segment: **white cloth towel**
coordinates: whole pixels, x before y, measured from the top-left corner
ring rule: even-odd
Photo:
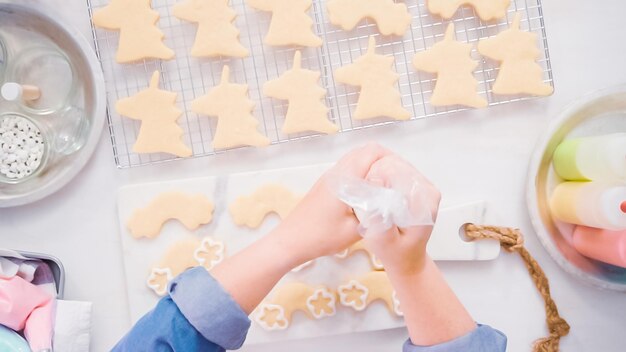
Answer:
[[[55,351],[64,352],[88,352],[90,343],[91,314],[92,306],[92,302],[85,302],[58,300],[56,308],[55,332],[53,340],[53,346]]]

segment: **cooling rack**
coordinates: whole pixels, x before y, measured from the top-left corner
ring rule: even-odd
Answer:
[[[231,79],[235,82],[249,84],[249,97],[257,104],[254,114],[260,121],[260,130],[276,144],[318,136],[314,133],[282,134],[281,129],[287,109],[286,102],[266,97],[260,92],[265,81],[274,79],[291,67],[295,48],[275,48],[262,44],[272,16],[248,7],[243,0],[231,0],[231,6],[237,13],[235,24],[241,32],[240,37],[241,43],[250,50],[250,56],[242,59],[227,58],[201,59],[191,57],[189,53],[196,34],[196,25],[176,18],[169,12],[177,0],[152,0],[152,6],[161,16],[157,25],[165,34],[165,44],[176,52],[176,58],[169,61],[147,60],[131,64],[117,64],[115,58],[119,33],[92,27],[96,51],[101,61],[106,80],[108,107],[108,125],[116,164],[120,169],[177,159],[167,154],[137,154],[132,151],[141,122],[122,117],[112,108],[117,100],[130,96],[147,87],[152,71],[160,70],[162,88],[178,93],[177,107],[185,112],[178,121],[184,132],[184,142],[193,149],[193,157],[206,156],[229,151],[214,149],[211,145],[217,119],[191,113],[191,102],[218,84],[223,65],[228,64],[231,68]],[[325,0],[314,0],[309,13],[315,23],[314,30],[325,41],[321,48],[302,48],[302,67],[321,72],[321,85],[327,90],[326,103],[330,110],[329,117],[344,132],[392,123],[403,123],[381,119],[358,121],[351,118],[358,99],[358,89],[334,81],[332,71],[351,62],[366,52],[369,35],[377,36],[377,53],[393,56],[395,60],[395,70],[400,76],[398,83],[403,105],[412,113],[412,119],[443,115],[463,110],[459,107],[437,108],[428,103],[435,83],[435,76],[416,71],[410,63],[414,53],[427,49],[442,38],[449,23],[454,22],[457,40],[472,43],[495,35],[508,27],[516,11],[522,13],[521,28],[538,34],[541,57],[538,61],[542,68],[545,82],[554,85],[541,4],[541,0],[512,0],[506,18],[496,22],[482,22],[470,7],[462,7],[450,21],[429,14],[424,0],[404,0],[413,18],[410,29],[402,38],[381,36],[372,22],[364,21],[353,31],[344,31],[329,23]],[[532,97],[492,95],[491,88],[498,71],[498,64],[480,56],[474,47],[472,55],[480,63],[474,74],[479,83],[478,89],[490,106],[528,99]],[[87,0],[89,14],[107,4],[110,0]]]

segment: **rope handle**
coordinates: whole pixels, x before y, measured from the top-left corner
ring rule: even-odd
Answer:
[[[533,348],[533,352],[558,352],[561,338],[569,334],[570,327],[566,320],[561,317],[558,311],[556,304],[551,296],[549,282],[544,272],[536,261],[524,246],[524,239],[520,230],[511,228],[492,226],[483,226],[471,224],[467,224],[464,228],[466,236],[471,240],[490,239],[494,239],[499,241],[502,248],[509,252],[517,252],[522,258],[537,289],[544,300],[546,315],[546,321],[550,333],[549,336],[535,340]]]

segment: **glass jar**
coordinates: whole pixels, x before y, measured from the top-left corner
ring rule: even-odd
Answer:
[[[39,88],[41,95],[39,99],[28,101],[17,101],[18,105],[29,114],[46,115],[52,114],[63,110],[69,106],[76,96],[77,92],[77,75],[71,62],[65,54],[53,47],[34,46],[34,47],[26,48],[16,54],[8,67],[5,81],[17,83],[23,85],[31,85]]]
[[[8,54],[8,52],[4,38],[0,34],[0,85],[4,82],[4,78],[7,66]]]
[[[0,183],[13,184],[21,183],[31,179],[42,173],[50,162],[52,155],[51,143],[47,127],[32,118],[22,114],[11,112],[0,114]]]

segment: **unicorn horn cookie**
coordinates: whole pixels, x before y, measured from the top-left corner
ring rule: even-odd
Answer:
[[[503,95],[528,94],[538,96],[547,96],[553,93],[553,88],[543,82],[543,71],[541,67],[536,61],[540,56],[540,52],[537,46],[537,34],[520,30],[521,13],[516,13],[511,27],[492,38],[481,40],[477,46],[479,53],[486,57],[501,62],[500,68],[492,89],[494,94]]]
[[[367,18],[373,20],[376,24],[381,34],[403,36],[409,27],[411,22],[411,17],[405,4],[401,3],[397,3],[392,0],[329,0],[327,4],[328,11],[331,23],[345,30],[351,30],[355,28],[359,22]]]
[[[159,71],[154,71],[148,88],[140,91],[133,96],[121,99],[116,103],[115,108],[120,115],[136,120],[140,120],[141,124],[136,142],[133,146],[134,153],[167,153],[182,157],[192,156],[192,150],[182,142],[183,129],[176,123],[183,112],[176,107],[177,93],[159,89]]]
[[[399,75],[393,70],[394,57],[376,54],[376,42],[375,37],[371,36],[369,42],[367,53],[359,58],[352,64],[339,68],[335,72],[335,78],[337,82],[359,87],[361,88],[357,105],[353,115],[356,120],[361,120],[379,117],[387,117],[397,120],[408,120],[412,115],[402,106],[401,95],[397,88],[397,83],[399,79]]]
[[[322,39],[315,34],[312,29],[314,23],[307,13],[312,4],[312,0],[247,0],[247,4],[251,7],[261,11],[271,12],[272,16],[268,32],[264,40],[265,44],[273,46],[288,46],[292,45],[310,47],[318,47],[322,45]]]
[[[241,146],[266,146],[270,144],[270,140],[258,131],[259,121],[252,115],[255,105],[248,97],[248,84],[236,84],[230,82],[230,68],[226,64],[223,68],[220,84],[212,89],[204,96],[198,98],[191,103],[191,110],[198,114],[213,116],[217,116],[218,120],[213,141],[213,148],[218,149],[231,148]]]
[[[301,51],[296,51],[292,68],[284,73],[278,78],[264,84],[263,88],[263,92],[266,96],[283,100],[288,100],[288,107],[284,125],[282,129],[282,133],[287,134],[312,131],[321,133],[330,134],[336,133],[339,129],[338,126],[329,121],[328,116],[329,110],[323,101],[326,95],[326,89],[320,87],[318,83],[321,76],[320,71],[314,71],[302,68],[301,61]]]
[[[487,100],[478,95],[477,90],[478,82],[472,73],[478,65],[477,61],[473,60],[470,55],[472,48],[471,44],[462,43],[455,40],[455,28],[452,22],[447,28],[444,39],[428,50],[417,53],[413,59],[413,64],[416,70],[437,74],[437,80],[430,101],[433,106],[441,106],[460,105],[477,108],[488,106]]]

